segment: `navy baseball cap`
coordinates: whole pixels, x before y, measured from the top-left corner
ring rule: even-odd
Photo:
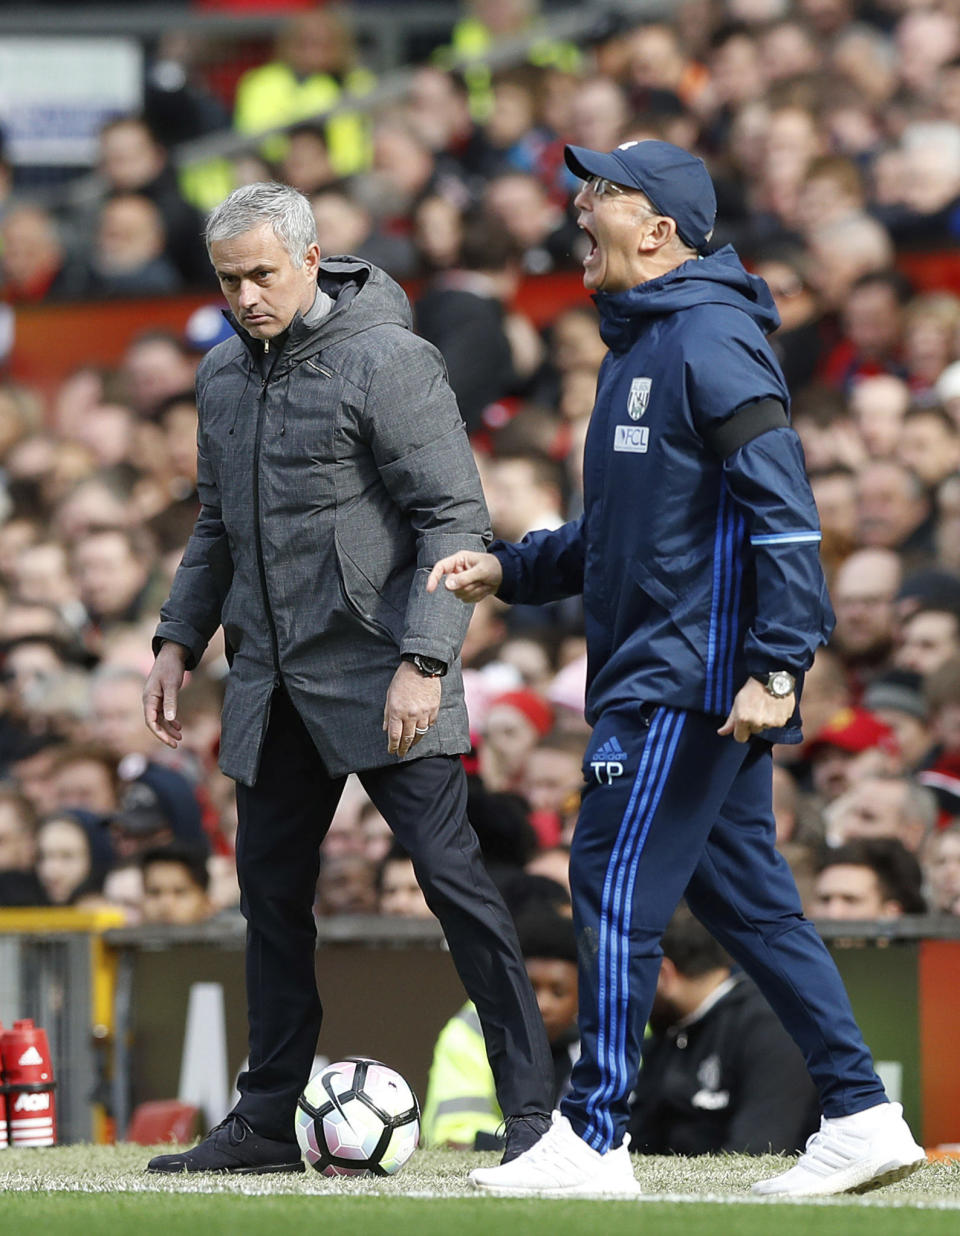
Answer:
[[[565,164],[578,177],[585,180],[596,175],[623,186],[638,189],[647,196],[657,212],[676,221],[678,235],[697,252],[705,252],[714,228],[717,206],[714,185],[703,161],[682,148],[664,141],[650,139],[625,142],[607,154],[571,145],[565,147]]]

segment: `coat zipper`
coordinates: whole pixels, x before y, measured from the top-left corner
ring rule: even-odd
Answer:
[[[264,377],[261,382],[256,432],[255,436],[253,468],[253,491],[254,525],[258,570],[271,640],[274,662],[274,689],[281,684],[278,635],[269,596],[263,554],[260,499],[260,459],[265,417],[268,377]]]

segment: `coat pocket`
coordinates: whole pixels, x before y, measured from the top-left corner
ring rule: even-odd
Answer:
[[[340,589],[346,608],[362,626],[379,639],[386,639],[399,647],[402,630],[403,616],[385,600],[335,538],[335,557]]]

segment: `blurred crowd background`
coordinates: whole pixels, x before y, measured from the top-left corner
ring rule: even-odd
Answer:
[[[715,244],[730,243],[769,284],[784,323],[772,340],[787,375],[823,528],[823,559],[839,621],[805,682],[805,745],[777,751],[777,832],[812,916],[865,919],[960,914],[960,6],[957,0],[680,0],[672,4],[597,6],[586,33],[563,35],[568,6],[517,0],[451,1],[442,38],[412,40],[411,61],[398,73],[365,62],[354,21],[379,7],[372,1],[354,6],[278,5],[273,39],[192,39],[175,27],[147,43],[138,108],[100,118],[86,165],[40,164],[26,154],[8,98],[0,106],[6,139],[0,173],[0,346],[19,312],[40,305],[200,292],[210,297],[178,330],[152,329],[131,339],[118,365],[83,364],[55,383],[16,378],[7,351],[0,385],[0,905],[117,905],[131,922],[197,922],[236,910],[233,789],[216,767],[225,660],[216,640],[182,694],[183,747],[171,754],[146,732],[140,701],[156,619],[197,510],[193,376],[200,357],[228,333],[200,235],[204,213],[238,183],[277,177],[311,197],[324,253],[354,252],[384,267],[410,291],[418,329],[443,351],[475,449],[496,534],[512,540],[580,513],[580,453],[604,350],[591,301],[576,289],[585,247],[570,200],[578,187],[562,163],[565,142],[606,150],[628,139],[663,138],[699,152],[715,177],[720,205]],[[577,602],[513,611],[491,598],[476,608],[462,655],[475,748],[468,759],[472,824],[514,911],[544,899],[562,907],[585,752],[583,614]],[[350,782],[324,849],[316,913],[428,915],[408,862],[358,785]],[[566,289],[546,314],[523,312],[536,286]],[[524,49],[498,69],[482,58],[503,45]],[[247,5],[209,2],[199,8],[241,18]]]

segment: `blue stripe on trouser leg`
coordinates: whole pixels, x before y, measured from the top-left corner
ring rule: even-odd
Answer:
[[[597,1054],[600,1065],[600,1080],[585,1104],[590,1118],[584,1137],[596,1150],[611,1144],[615,1132],[607,1105],[611,1096],[628,1082],[625,1047],[627,1015],[630,1001],[629,952],[630,900],[633,894],[636,869],[653,815],[657,809],[685,715],[663,707],[654,714],[636,778],[605,873],[599,925],[600,1023]]]
[[[618,884],[623,892],[618,901],[622,916],[622,927],[617,939],[618,961],[618,972],[620,999],[616,1024],[615,1067],[610,1079],[610,1094],[633,1087],[633,1077],[629,1071],[626,1046],[629,1005],[631,997],[629,968],[633,899],[638,866],[650,826],[660,801],[673,761],[685,718],[684,713],[675,713],[669,728],[666,751],[655,783],[649,787],[649,802],[639,806],[636,825],[631,830],[632,851],[627,853],[624,871],[618,874]],[[613,1141],[615,1132],[608,1112],[606,1117],[608,1140]]]
[[[622,844],[625,825],[632,815],[637,798],[646,783],[651,753],[658,743],[660,731],[660,721],[656,718],[651,725],[649,736],[644,744],[638,772],[634,782],[626,810],[622,818],[620,831],[605,872],[601,907],[608,905],[615,866],[622,852]],[[608,1029],[610,1017],[609,999],[610,995],[606,964],[608,941],[606,917],[601,909],[598,927],[598,1008],[599,1014],[596,1041],[597,1060],[606,1060],[608,1052]],[[587,1107],[591,1128],[595,1125],[597,1090],[587,1098]]]

